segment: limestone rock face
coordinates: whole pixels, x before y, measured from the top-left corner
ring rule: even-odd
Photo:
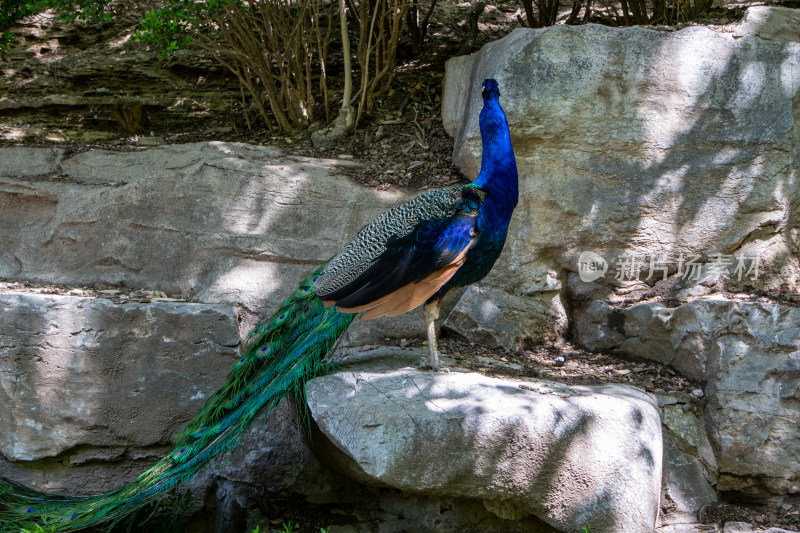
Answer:
[[[795,9],[776,6],[753,6],[748,8],[740,25],[734,32],[734,37],[742,37],[753,35],[763,39],[782,41],[795,41],[800,42],[800,13]]]
[[[221,385],[237,353],[238,336],[236,316],[232,306],[162,302],[117,304],[108,300],[56,295],[0,294],[0,406],[0,454],[10,462],[0,461],[0,473],[40,488],[86,491],[109,489],[105,484],[118,475],[115,485],[135,472],[137,461],[146,464],[162,454],[174,434],[196,413],[203,401]],[[24,464],[53,457],[74,466],[108,463],[110,468],[99,467],[94,474],[82,469],[23,469]],[[72,485],[65,475],[82,480]]]
[[[358,481],[377,486],[388,486],[416,493],[483,500],[486,508],[504,518],[522,518],[530,514],[563,531],[576,531],[586,525],[601,531],[651,531],[655,524],[660,496],[662,449],[660,414],[653,397],[629,386],[571,387],[543,382],[516,382],[463,373],[428,373],[409,368],[397,369],[397,349],[388,362],[373,354],[361,364],[312,380],[306,388],[312,419],[331,444],[339,468]]]
[[[513,350],[517,348],[521,339],[537,344],[557,341],[567,329],[566,312],[557,293],[546,293],[532,299],[507,293],[495,288],[472,285],[465,290],[441,326],[483,346]]]
[[[470,55],[448,60],[442,112],[445,127],[455,137],[454,162],[471,178],[478,174],[481,150],[478,119],[482,103],[478,87],[484,78],[497,78],[510,127],[520,175],[520,203],[512,221],[506,249],[491,281],[507,292],[523,292],[525,284],[544,284],[547,270],[577,271],[580,252],[592,251],[602,256],[611,268],[597,284],[620,273],[616,258],[635,255],[642,262],[630,270],[647,277],[650,258],[665,258],[671,274],[677,271],[678,258],[699,255],[699,262],[707,266],[719,253],[732,262],[735,255],[760,258],[759,276],[733,276],[734,264],[727,265],[731,274],[722,280],[728,289],[800,290],[798,207],[800,195],[800,43],[797,36],[796,9],[758,7],[748,12],[748,17],[734,35],[696,26],[669,33],[636,27],[620,29],[597,25],[520,29]],[[609,282],[607,292],[618,288]]]
[[[719,471],[718,489],[752,492],[765,488],[777,494],[800,494],[800,450],[797,438],[800,416],[795,408],[800,388],[800,309],[768,302],[727,300],[717,297],[706,297],[672,308],[649,302],[621,309],[596,301],[587,304],[576,315],[577,341],[586,347],[599,346],[635,357],[654,360],[673,366],[682,374],[704,384],[707,401],[704,420],[716,457]]]
[[[403,195],[376,191],[358,186],[339,174],[339,169],[353,162],[286,156],[277,148],[231,143],[210,142],[163,146],[136,152],[95,150],[69,155],[57,148],[9,147],[0,149],[0,277],[70,285],[105,283],[166,291],[198,302],[238,304],[245,314],[241,327],[245,333],[255,322],[254,316],[268,314],[294,290],[297,283],[341,248],[365,223],[403,199]],[[369,328],[354,328],[352,341],[375,340],[379,330],[402,336],[421,332],[421,317],[407,316],[396,319],[379,319]]]

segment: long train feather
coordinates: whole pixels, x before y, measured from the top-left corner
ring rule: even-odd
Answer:
[[[34,529],[36,525],[61,532],[75,531],[99,525],[110,527],[162,496],[167,490],[188,479],[217,455],[233,447],[253,418],[265,409],[273,408],[289,393],[300,393],[306,381],[326,370],[329,366],[324,359],[355,316],[339,313],[335,306],[326,308],[314,293],[314,283],[319,277],[321,268],[305,279],[296,292],[286,300],[269,320],[255,328],[248,336],[245,353],[231,369],[223,386],[207,400],[203,407],[175,439],[173,451],[127,485],[109,493],[88,497],[71,497],[41,493],[0,478],[0,531],[16,533],[23,529]]]

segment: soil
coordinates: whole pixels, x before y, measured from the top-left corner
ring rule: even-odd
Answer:
[[[145,45],[129,39],[141,15],[118,1],[114,19],[102,29],[74,27],[61,22],[51,13],[24,21],[17,29],[21,36],[11,54],[0,62],[0,145],[57,145],[76,152],[93,149],[141,150],[154,145],[212,140],[277,145],[288,153],[316,157],[353,158],[364,166],[347,171],[350,178],[369,187],[415,191],[467,181],[452,163],[452,140],[444,131],[439,113],[445,60],[458,54],[469,53],[519,27],[520,4],[510,1],[496,2],[481,14],[477,39],[469,43],[466,19],[472,4],[441,1],[432,20],[425,49],[417,58],[400,59],[392,87],[361,120],[353,135],[328,151],[315,150],[310,140],[310,131],[324,127],[335,117],[314,124],[310,130],[291,135],[272,134],[263,127],[248,128],[241,111],[239,87],[235,79],[209,58],[196,52],[163,59],[145,51]],[[608,354],[586,352],[567,343],[509,352],[482,347],[458,338],[444,336],[440,348],[454,360],[457,367],[501,377],[552,380],[572,385],[629,384],[651,392],[662,391],[682,392],[701,399],[703,390],[667,367],[652,362],[632,361]],[[800,509],[773,505],[748,506],[722,503],[704,508],[701,518],[707,524],[738,520],[756,525],[800,529]],[[177,297],[158,291],[132,291],[113,286],[69,287],[10,282],[0,282],[0,292],[23,291],[105,298],[118,302],[179,301]],[[146,135],[121,134],[109,103],[115,97],[136,98],[137,94],[147,100],[151,131]],[[119,40],[119,53],[144,55],[149,70],[139,78],[121,78],[119,69],[82,67],[84,61],[101,61],[100,46]],[[716,8],[701,23],[723,30],[740,19],[747,5],[739,4],[726,8]],[[290,511],[285,519],[308,520],[310,511],[305,507]],[[403,340],[400,346],[423,347],[422,340]],[[565,19],[572,3],[565,3],[559,18]],[[330,81],[334,94],[342,85],[341,79]],[[680,26],[658,26],[659,31],[675,31]],[[181,106],[171,107],[163,102],[181,102]],[[161,100],[149,94],[156,90]],[[53,104],[54,95],[62,99]]]
[[[495,347],[490,349],[447,334],[445,330],[439,344],[440,352],[455,360],[454,370],[463,369],[502,378],[547,380],[572,385],[590,386],[617,383],[629,384],[651,392],[684,392],[698,399],[702,397],[702,391],[700,387],[679,375],[669,367],[648,361],[634,361],[602,352],[595,353],[583,350],[567,342],[514,351],[507,351]],[[401,341],[400,346],[408,347],[427,348],[426,342],[417,340]]]
[[[729,503],[721,502],[703,507],[698,514],[702,523],[709,524],[718,524],[726,522],[746,522],[759,529],[767,529],[773,527],[787,529],[793,531],[800,531],[800,508],[796,505],[779,505],[775,504],[763,505],[756,505],[744,503]]]

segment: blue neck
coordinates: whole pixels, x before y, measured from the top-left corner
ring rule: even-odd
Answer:
[[[492,94],[484,97],[484,105],[480,115],[479,121],[482,140],[482,156],[481,171],[474,183],[481,186],[489,191],[488,200],[496,204],[501,212],[506,212],[509,218],[518,201],[518,177],[516,163],[510,136],[509,129],[505,114],[499,103],[497,94]]]

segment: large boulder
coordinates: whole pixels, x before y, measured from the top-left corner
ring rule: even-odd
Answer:
[[[796,9],[758,7],[734,33],[693,26],[673,32],[589,25],[517,30],[471,55],[448,60],[441,114],[446,128],[455,137],[454,162],[471,178],[479,173],[481,148],[478,119],[481,103],[479,85],[485,77],[499,80],[502,104],[508,117],[520,175],[520,202],[512,222],[505,252],[487,281],[488,287],[533,300],[559,288],[547,279],[565,280],[567,271],[579,271],[581,252],[594,252],[608,269],[595,282],[606,294],[632,290],[624,282],[643,280],[652,272],[649,286],[662,277],[663,270],[649,268],[651,259],[670,274],[677,272],[681,256],[686,261],[697,254],[705,282],[737,290],[800,291],[800,97],[800,45],[796,31]],[[746,270],[735,273],[739,255]],[[758,257],[759,272],[749,269]],[[529,306],[540,314],[538,301]],[[716,261],[722,272],[709,268]]]
[[[160,290],[198,302],[236,304],[242,316],[242,333],[246,331],[296,289],[296,284],[340,249],[355,232],[385,209],[405,199],[404,195],[360,187],[343,176],[340,169],[357,164],[349,161],[288,156],[276,148],[235,143],[210,142],[163,146],[140,151],[95,150],[73,153],[57,148],[25,147],[0,147],[0,277],[66,285],[105,284]],[[412,315],[363,323],[354,329],[353,343],[374,341],[387,335],[408,336],[423,332],[421,316]]]
[[[478,499],[498,517],[520,519],[532,515],[563,531],[579,531],[584,525],[603,532],[652,531],[658,514],[662,466],[661,419],[655,399],[640,390],[629,386],[572,387],[539,381],[508,381],[470,373],[430,373],[397,366],[403,352],[374,353],[358,364],[312,381],[305,387],[310,412],[336,468],[360,482],[376,486],[387,486],[418,494]],[[409,363],[417,362],[420,354],[412,354]]]
[[[228,369],[237,356],[238,323],[232,306],[167,302],[117,304],[105,299],[24,293],[0,294],[0,434],[0,474],[41,489],[87,493],[106,490],[134,477],[166,451],[173,435],[198,411],[204,400],[223,383]],[[73,468],[41,468],[55,459]]]
[[[656,302],[647,302],[619,309],[595,300],[576,311],[576,340],[584,346],[604,348],[637,358],[653,360],[669,365],[703,385],[707,401],[703,421],[712,446],[719,475],[717,486],[719,490],[757,494],[765,489],[775,494],[800,494],[800,449],[797,438],[800,415],[795,407],[800,393],[800,308],[754,299],[737,301],[709,295],[672,308]]]

